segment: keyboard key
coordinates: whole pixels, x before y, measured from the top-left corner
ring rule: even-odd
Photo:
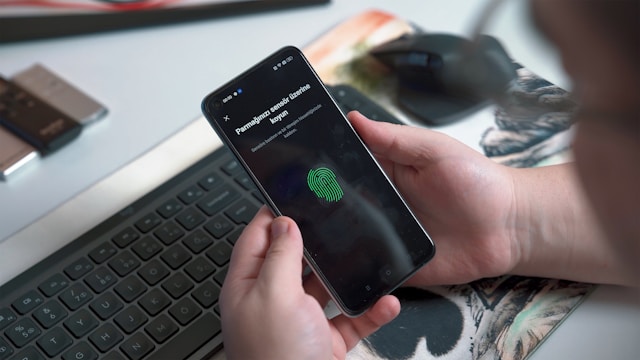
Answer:
[[[7,308],[4,308],[0,309],[0,330],[4,329],[7,326],[16,320],[17,320],[17,317],[11,309]]]
[[[47,332],[37,340],[37,343],[42,350],[49,356],[52,357],[60,354],[63,350],[72,345],[72,339],[61,327],[57,327]]]
[[[180,202],[173,198],[171,198],[163,203],[161,206],[156,209],[157,212],[166,219],[170,218],[183,209],[183,205]]]
[[[12,305],[16,311],[20,314],[25,314],[44,302],[43,298],[36,290],[31,290],[22,296],[12,303]]]
[[[169,275],[169,271],[166,266],[159,261],[154,259],[141,268],[137,273],[150,285],[154,285]]]
[[[108,259],[112,256],[116,254],[117,252],[116,248],[109,242],[104,242],[97,247],[89,253],[89,256],[95,263],[100,264]]]
[[[213,243],[213,239],[202,231],[203,230],[198,229],[191,233],[188,237],[183,240],[184,245],[188,247],[193,253],[198,254],[209,246]]]
[[[127,227],[114,236],[112,240],[115,244],[121,248],[123,248],[127,246],[140,237],[139,233],[131,227]]]
[[[255,184],[248,174],[244,173],[239,175],[239,176],[235,178],[235,181],[240,185],[246,190],[251,191],[256,190],[257,188]]]
[[[67,312],[57,300],[53,300],[46,303],[36,310],[33,315],[40,324],[46,329],[50,328],[56,324],[64,319],[68,314]]]
[[[135,223],[135,227],[142,232],[146,233],[150,231],[157,226],[162,222],[160,217],[154,213],[148,213]]]
[[[126,275],[141,265],[140,261],[128,250],[125,250],[109,261],[108,265],[121,277]]]
[[[134,300],[139,296],[146,291],[147,288],[137,276],[131,275],[118,283],[114,288],[114,289],[123,300],[127,302],[130,302]]]
[[[196,349],[200,348],[221,331],[221,326],[220,321],[216,316],[211,313],[206,313],[168,342],[158,351],[150,355],[149,360],[185,359]]]
[[[228,267],[226,267],[221,270],[215,273],[214,277],[213,277],[216,282],[221,286],[223,285],[224,281],[225,278],[228,271]]]
[[[232,222],[228,220],[225,216],[221,215],[216,215],[218,216],[213,217],[210,221],[205,224],[204,228],[213,236],[218,239],[222,238],[226,234],[233,230],[234,226]]]
[[[142,297],[138,303],[149,315],[153,316],[157,314],[165,308],[171,304],[171,300],[163,292],[158,289],[152,289],[149,293]]]
[[[227,238],[227,239],[231,244],[235,245],[239,237],[242,233],[244,230],[244,226],[240,227],[235,229]]]
[[[94,360],[98,358],[98,355],[89,344],[83,341],[74,346],[67,351],[62,355],[62,360]]]
[[[188,298],[184,298],[169,309],[169,312],[180,324],[185,325],[187,324],[197,317],[202,311],[198,305],[195,302]]]
[[[188,205],[192,203],[204,195],[205,193],[203,190],[196,185],[191,185],[193,186],[190,186],[186,189],[178,194],[178,198],[185,204]]]
[[[134,305],[124,310],[117,315],[114,319],[115,322],[125,333],[130,334],[136,330],[148,321],[148,317],[140,310],[138,306]]]
[[[94,329],[99,325],[98,321],[95,316],[85,309],[81,309],[68,318],[64,323],[65,327],[70,331],[72,335],[78,338],[82,337]]]
[[[176,220],[187,230],[192,230],[198,226],[206,220],[202,213],[195,208],[187,208],[176,216]]]
[[[59,298],[70,310],[75,310],[77,309],[93,298],[93,296],[89,290],[82,284],[78,283],[73,285],[62,293]]]
[[[214,173],[210,173],[210,174],[201,179],[198,183],[201,187],[208,191],[219,185],[223,183],[222,179],[218,174]]]
[[[162,287],[175,299],[177,299],[193,288],[194,286],[193,282],[187,278],[184,274],[180,273],[176,273],[163,282]]]
[[[143,260],[147,260],[149,259],[162,250],[162,245],[156,240],[148,236],[137,241],[132,247],[133,251]]]
[[[34,346],[30,346],[25,348],[16,354],[11,360],[45,360],[45,358]],[[0,359],[4,359],[1,357],[0,355]]]
[[[0,338],[0,359],[5,360],[3,359],[8,359],[14,351],[10,344],[2,338]]]
[[[220,287],[212,282],[211,281],[207,281],[193,291],[192,295],[204,308],[208,308],[218,301],[220,293]]]
[[[106,323],[93,332],[89,337],[89,340],[102,352],[106,352],[120,342],[124,338],[122,334],[115,326],[110,323]]]
[[[229,262],[232,251],[232,247],[227,243],[222,241],[217,243],[206,252],[206,255],[214,262],[219,266],[224,265]]]
[[[240,193],[231,186],[226,184],[211,192],[205,197],[197,203],[198,207],[209,216],[212,216],[216,214],[221,211],[235,200],[240,197]]]
[[[244,170],[238,162],[237,160],[233,159],[227,162],[223,165],[222,169],[227,175],[232,176],[242,173]]]
[[[178,225],[171,221],[161,225],[158,229],[153,232],[159,240],[160,239],[165,245],[170,245],[179,239],[184,236],[185,232]]]
[[[162,343],[165,341],[171,336],[178,331],[178,327],[173,320],[163,314],[154,319],[150,324],[145,327],[145,331],[158,343]]]
[[[135,334],[124,342],[119,348],[132,360],[139,360],[154,349],[153,343],[149,340],[147,336],[140,332]]]
[[[89,260],[83,257],[77,260],[73,263],[65,268],[64,271],[72,280],[76,280],[83,276],[87,273],[93,269],[93,265],[89,261]]]
[[[192,258],[190,254],[181,244],[176,244],[165,251],[161,256],[162,260],[173,269],[177,269]]]
[[[18,347],[22,347],[32,340],[36,338],[41,332],[39,328],[30,318],[24,318],[13,324],[5,331],[5,335],[9,338],[14,345]]]
[[[257,200],[258,200],[260,204],[266,204],[266,200],[262,193],[261,193],[257,190],[256,190],[252,192],[252,196]]]
[[[101,267],[94,270],[93,272],[86,276],[85,281],[96,293],[101,293],[112,285],[117,281],[117,277],[112,271],[105,267]]]
[[[112,351],[103,357],[102,360],[127,360],[125,357],[118,352],[116,351]]]
[[[108,319],[118,311],[123,308],[123,303],[111,292],[107,292],[99,297],[90,304],[90,307],[97,316],[104,320]]]
[[[225,211],[225,214],[238,224],[247,224],[251,221],[258,210],[257,206],[247,199],[242,199],[237,202],[233,204],[230,208]]]
[[[58,273],[59,274],[55,274],[39,285],[39,289],[48,297],[50,297],[56,294],[60,291],[68,286],[69,282],[66,277],[62,274]]]
[[[197,282],[200,282],[211,275],[215,270],[215,268],[209,261],[202,257],[198,257],[187,265],[185,268],[185,272],[192,278]]]

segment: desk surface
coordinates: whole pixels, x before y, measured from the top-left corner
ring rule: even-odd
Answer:
[[[86,129],[82,136],[62,150],[30,166],[8,182],[0,182],[0,284],[6,281],[221,144],[200,116],[200,101],[209,92],[274,50],[286,44],[302,47],[339,22],[366,9],[379,8],[408,19],[428,30],[467,34],[485,1],[470,2],[463,0],[434,1],[406,0],[401,2],[352,0],[333,0],[331,4],[278,12],[211,20],[193,23],[69,38],[0,45],[0,74],[7,77],[37,62],[45,65],[88,92],[110,108],[108,117]],[[595,358],[634,359],[640,351],[640,294],[636,291],[611,287],[601,287],[579,307],[533,355],[533,359]],[[525,2],[510,1],[501,8],[487,30],[503,42],[511,55],[534,72],[564,87],[570,86],[559,65],[556,54],[533,31],[527,19]]]

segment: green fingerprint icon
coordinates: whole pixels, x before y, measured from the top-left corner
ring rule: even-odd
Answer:
[[[319,198],[329,202],[337,202],[343,197],[344,193],[337,181],[335,173],[331,170],[324,167],[310,170],[307,177],[307,182],[309,187],[315,194]]]

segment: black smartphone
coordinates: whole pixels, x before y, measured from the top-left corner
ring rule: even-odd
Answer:
[[[284,47],[209,95],[203,100],[202,109],[209,122],[251,176],[275,215],[287,215],[296,221],[302,233],[306,259],[310,267],[321,280],[339,309],[348,316],[359,316],[382,296],[391,292],[433,257],[435,249],[433,242],[338,107],[300,50],[294,47]]]

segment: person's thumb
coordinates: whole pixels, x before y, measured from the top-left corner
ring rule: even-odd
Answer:
[[[296,223],[288,217],[281,216],[274,219],[271,224],[270,233],[270,243],[260,276],[270,283],[275,283],[281,286],[288,286],[290,285],[301,286],[302,261],[303,248],[301,235]]]

